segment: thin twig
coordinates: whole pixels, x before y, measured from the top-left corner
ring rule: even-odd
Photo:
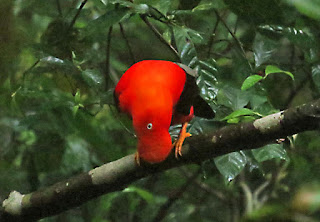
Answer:
[[[40,59],[38,59],[32,66],[25,71],[24,71],[22,75],[23,83],[25,80],[25,78],[26,74],[30,72],[40,61]]]
[[[243,181],[241,182],[240,183],[240,188],[241,186],[243,193],[244,191],[244,194],[246,202],[245,207],[246,205],[245,209],[245,213],[246,215],[251,213],[253,210],[253,200],[252,193],[248,185]]]
[[[154,25],[150,23],[145,15],[140,15],[141,18],[146,24],[154,33],[162,43],[163,43],[172,51],[176,58],[176,59],[180,61],[180,59],[178,51],[169,43],[165,40],[161,34]]]
[[[217,15],[217,20],[211,34],[208,45],[208,50],[207,57],[210,57],[211,51],[212,46],[214,41],[215,35],[215,33],[218,27],[218,25],[220,21],[220,18],[219,20],[217,14],[216,17]]]
[[[270,181],[268,180],[264,182],[253,192],[253,208],[254,210],[258,209],[263,205],[264,201],[266,201],[268,199],[267,196],[263,196],[260,201],[259,197],[260,195],[270,184]]]
[[[106,55],[105,66],[106,70],[105,71],[105,89],[107,89],[109,84],[109,79],[110,79],[109,75],[110,71],[110,55],[111,41],[112,27],[114,26],[110,26],[107,37]]]
[[[80,14],[81,11],[84,6],[88,0],[83,0],[76,14],[70,24],[67,32],[69,32],[72,28],[75,23],[75,22]]]
[[[220,20],[225,27],[231,35],[233,39],[234,39],[240,50],[242,54],[242,55],[246,60],[251,70],[253,70],[251,63],[250,63],[246,57],[246,54],[241,42],[240,41],[235,35],[232,31],[228,26],[226,23],[219,14],[219,12],[218,11],[214,9],[214,11],[219,20]]]
[[[132,63],[135,63],[136,61],[131,47],[128,39],[125,33],[125,31],[122,24],[120,22],[119,24],[120,30],[123,37],[126,43],[128,50],[130,56],[132,60]]]

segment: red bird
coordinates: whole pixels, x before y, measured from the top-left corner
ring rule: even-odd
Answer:
[[[157,60],[144,60],[133,65],[123,74],[116,87],[114,93],[114,97],[119,110],[128,114],[133,119],[133,126],[138,139],[137,150],[135,158],[137,163],[140,164],[140,158],[145,161],[151,163],[157,163],[166,159],[170,152],[174,145],[176,156],[181,155],[181,148],[185,138],[191,136],[186,130],[187,124],[195,115],[207,118],[214,118],[214,113],[208,104],[200,97],[198,88],[195,82],[195,76],[189,75],[191,69],[184,65],[180,64],[180,66],[173,62]],[[173,145],[168,131],[170,125],[183,124],[178,140]]]

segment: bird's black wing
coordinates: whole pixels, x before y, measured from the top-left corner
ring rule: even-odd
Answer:
[[[199,89],[196,83],[196,79],[197,75],[196,71],[183,64],[177,63],[185,72],[186,74],[186,82],[183,91],[177,104],[175,108],[175,111],[180,113],[184,115],[189,115],[190,109],[192,105],[194,108],[194,115],[205,118],[210,119],[214,118],[215,114],[215,113],[207,103],[200,95],[199,93],[200,93]]]

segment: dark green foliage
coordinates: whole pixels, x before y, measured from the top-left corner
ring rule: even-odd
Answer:
[[[116,0],[67,1],[55,0],[10,1],[0,0],[0,200],[4,199],[12,189],[27,193],[134,152],[136,143],[129,119],[118,114],[113,104],[112,89],[123,72],[135,61],[146,59],[160,59],[180,62],[197,70],[199,77],[197,81],[201,95],[216,112],[215,120],[193,119],[189,129],[192,134],[199,134],[214,130],[224,125],[250,121],[320,97],[320,87],[319,2],[315,0],[274,0],[270,1],[250,0],[241,1],[235,0],[195,0],[191,1],[175,0],[138,0],[134,1]],[[157,217],[167,221],[268,221],[271,217],[275,221],[303,221],[303,218],[319,220],[319,206],[315,199],[314,207],[301,209],[291,202],[297,189],[319,194],[319,132],[307,132],[279,140],[279,144],[268,145],[257,150],[232,153],[203,163],[199,166],[188,166],[143,179],[120,192],[113,193],[92,201],[79,208],[41,221],[154,221]],[[179,132],[178,126],[170,130],[174,139]]]

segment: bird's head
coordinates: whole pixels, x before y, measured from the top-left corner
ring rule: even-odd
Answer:
[[[160,162],[166,159],[170,152],[172,148],[172,144],[170,135],[168,131],[171,121],[172,112],[171,110],[163,112],[158,109],[155,111],[146,109],[140,113],[133,116],[133,125],[138,139],[138,143],[137,147],[140,158],[147,162],[151,163],[155,163]]]

